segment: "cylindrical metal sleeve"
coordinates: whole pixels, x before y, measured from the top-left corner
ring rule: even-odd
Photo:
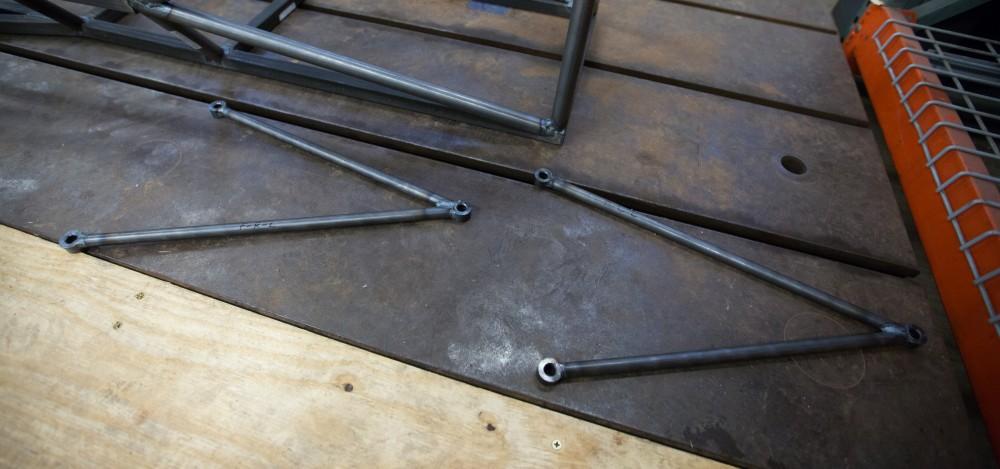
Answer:
[[[196,238],[216,237],[265,233],[313,230],[357,226],[411,222],[434,219],[448,219],[453,217],[452,209],[445,207],[432,208],[316,217],[196,226],[133,231],[127,232],[89,234],[72,231],[63,236],[59,244],[67,250],[76,251],[88,247],[165,241]]]
[[[550,177],[551,181],[545,185],[572,198],[654,232],[696,251],[831,309],[836,312],[879,329],[898,326],[895,323],[872,312],[750,260],[724,250],[713,244],[699,239],[665,225],[647,216],[606,199],[560,179]]]
[[[903,344],[907,341],[899,335],[879,332],[874,333],[811,339],[722,348],[610,359],[571,362],[563,364],[565,378],[651,371],[700,366],[826,352]]]
[[[593,376],[600,376],[657,371],[737,362],[809,354],[876,347],[909,344],[907,337],[891,333],[878,332],[873,333],[788,341],[753,345],[698,350],[661,354],[560,363],[552,361],[548,370],[539,370],[543,379],[553,376],[559,376],[556,380],[546,380],[553,383],[563,379]]]
[[[567,126],[572,107],[581,70],[585,60],[585,55],[598,0],[574,0],[563,53],[560,72],[553,107],[551,122],[552,127],[557,130],[564,130]]]

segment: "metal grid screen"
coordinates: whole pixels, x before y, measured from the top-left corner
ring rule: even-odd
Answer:
[[[1000,318],[986,283],[1000,275],[1000,266],[984,272],[973,252],[973,248],[1000,234],[995,225],[985,231],[965,233],[958,218],[973,208],[1000,209],[1000,197],[997,190],[1000,185],[1000,55],[1000,42],[890,18],[873,35],[880,55],[910,121],[915,127],[929,169],[950,221],[958,237],[959,247],[968,263],[976,286],[989,314],[988,321],[1000,335]],[[989,184],[985,196],[975,198],[955,207],[947,192],[948,188],[963,178],[974,178]],[[984,170],[979,171],[963,170],[943,179],[937,165],[945,156],[957,152],[982,158]],[[951,145],[934,152],[928,145],[928,139],[938,132],[948,128],[967,132],[974,147]],[[939,120],[928,126],[920,123],[920,118],[932,106],[948,109],[959,115],[960,122]],[[923,86],[946,93],[949,100],[930,100],[913,109],[909,102],[914,93]],[[918,70],[937,76],[937,82],[922,79],[911,86],[903,87],[906,76]],[[925,58],[900,70],[893,66],[901,56],[908,53]],[[897,32],[881,41],[881,33],[891,23],[911,28],[913,34]],[[887,50],[894,41],[906,41],[905,45],[890,56]],[[920,44],[918,49],[909,44]]]

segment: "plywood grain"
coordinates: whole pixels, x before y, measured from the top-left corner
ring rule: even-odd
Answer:
[[[63,465],[128,467],[154,465],[179,466],[487,466],[713,467],[715,462],[480,389],[325,338],[86,255],[69,255],[52,244],[0,225],[0,466],[12,467]]]

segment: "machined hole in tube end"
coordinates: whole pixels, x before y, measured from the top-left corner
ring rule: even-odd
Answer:
[[[555,384],[561,381],[564,376],[564,366],[555,359],[553,358],[545,358],[539,362],[537,372],[539,380],[546,384]]]
[[[911,324],[890,323],[882,326],[882,332],[892,334],[902,339],[902,344],[911,347],[917,347],[927,343],[927,334],[918,326]]]
[[[464,222],[471,218],[472,209],[470,205],[466,202],[459,200],[454,203],[451,208],[450,212],[453,219]]]
[[[223,118],[228,114],[229,110],[227,103],[223,100],[218,100],[211,103],[209,107],[211,115],[216,118]]]
[[[911,347],[916,347],[925,344],[927,340],[927,334],[919,327],[913,324],[909,324],[902,327],[906,336],[907,344]]]
[[[70,230],[64,234],[59,238],[58,242],[61,247],[69,252],[76,253],[82,251],[85,246],[85,239],[86,235],[78,230]]]
[[[546,168],[540,168],[534,172],[534,180],[535,184],[540,186],[547,187],[551,187],[555,179],[555,177],[552,171]]]

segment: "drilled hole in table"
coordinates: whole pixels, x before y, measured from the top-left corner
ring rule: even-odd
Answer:
[[[791,155],[785,155],[780,160],[781,166],[787,171],[796,175],[801,175],[807,172],[806,164],[799,158]]]

